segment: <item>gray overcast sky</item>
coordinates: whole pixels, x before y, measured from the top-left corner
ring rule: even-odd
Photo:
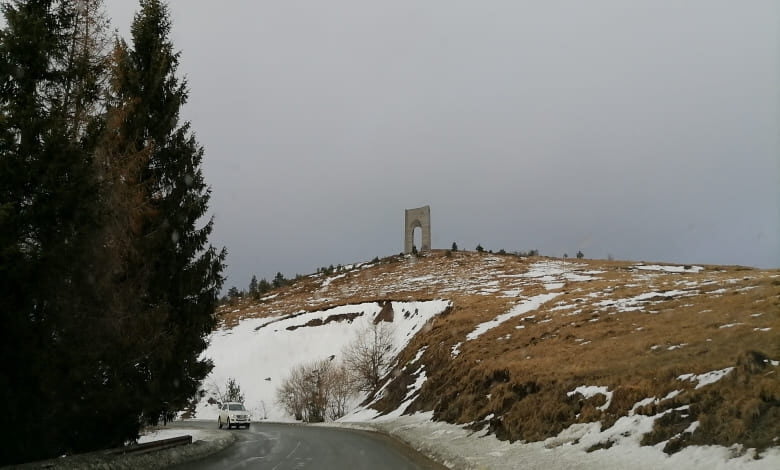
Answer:
[[[780,267],[780,13],[777,0],[519,1],[394,0],[254,1],[171,0],[175,47],[182,51],[180,72],[188,77],[192,97],[184,111],[206,151],[204,173],[214,192],[210,208],[217,221],[212,243],[229,248],[227,284],[245,288],[252,273],[269,278],[278,270],[287,275],[313,272],[318,266],[366,260],[402,251],[404,208],[431,205],[433,248],[448,248],[454,240],[463,248],[522,250],[536,248],[546,255],[574,254],[580,248],[587,257],[659,261]],[[121,35],[127,37],[136,1],[106,0],[107,11]]]

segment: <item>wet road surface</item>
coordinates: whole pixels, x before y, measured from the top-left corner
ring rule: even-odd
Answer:
[[[250,428],[226,431],[236,434],[237,441],[226,449],[201,460],[188,462],[173,468],[182,469],[253,469],[281,470],[296,469],[347,469],[351,470],[368,469],[376,470],[387,469],[441,469],[445,468],[412,449],[393,439],[377,433],[338,428],[289,424],[253,423]],[[207,429],[217,428],[216,422],[202,421],[189,421],[185,423],[171,423],[172,427],[177,425]]]

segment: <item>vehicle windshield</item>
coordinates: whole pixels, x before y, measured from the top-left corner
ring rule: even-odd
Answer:
[[[245,411],[245,409],[243,405],[241,404],[231,404],[227,406],[229,406],[229,410],[234,411]]]

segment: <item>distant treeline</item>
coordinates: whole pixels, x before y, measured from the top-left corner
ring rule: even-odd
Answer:
[[[258,281],[257,276],[253,275],[246,290],[240,289],[233,285],[228,289],[227,294],[220,299],[221,304],[233,302],[239,299],[248,297],[257,300],[262,296],[275,289],[292,285],[305,276],[297,273],[292,279],[286,279],[281,272],[278,272],[270,282],[264,278]],[[317,274],[330,275],[334,273],[342,272],[345,268],[340,264],[335,267],[331,265],[328,267],[322,267],[317,269]]]
[[[281,272],[277,272],[271,283],[264,278],[258,281],[256,275],[253,275],[246,290],[231,286],[228,290],[225,296],[220,299],[221,304],[231,303],[243,298],[250,298],[257,300],[272,290],[291,285],[305,276],[297,273],[293,279],[286,279]],[[524,251],[518,251],[508,252],[504,249],[500,249],[494,254],[507,255],[512,255],[520,257],[535,257],[540,256],[539,250],[535,249]],[[340,264],[335,266],[331,264],[330,266],[317,268],[316,274],[330,275],[344,271],[345,267]],[[457,243],[453,242],[450,249],[445,251],[445,256],[452,256],[452,253],[459,251]],[[382,259],[375,257],[370,263],[372,264],[397,258],[394,256],[390,256]],[[486,252],[493,254],[492,250],[487,250],[479,243],[474,250],[480,253]],[[585,258],[583,252],[579,249],[575,256],[579,259]],[[412,255],[416,256],[419,254],[415,246],[413,244]],[[564,253],[562,258],[568,258],[568,254]],[[397,256],[403,257],[405,253],[401,253]]]

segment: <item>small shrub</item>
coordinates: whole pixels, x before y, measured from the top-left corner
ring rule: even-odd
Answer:
[[[480,245],[482,244],[478,244],[476,247],[476,251],[481,253],[484,252],[484,248]]]
[[[453,242],[451,247],[451,251],[453,252],[457,252],[458,251],[458,247],[456,242]]]
[[[579,250],[576,255],[577,259],[581,259],[584,258],[584,255],[581,250]]]

